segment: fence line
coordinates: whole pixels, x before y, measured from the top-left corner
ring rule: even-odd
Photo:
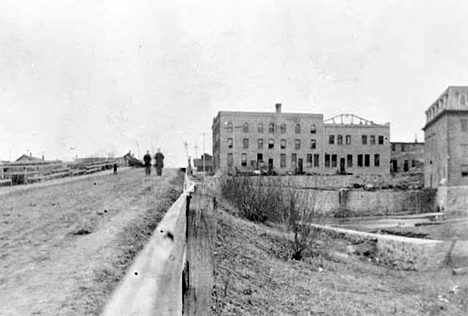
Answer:
[[[102,316],[135,315],[143,316],[162,315],[181,315],[184,308],[182,300],[184,295],[182,285],[183,270],[186,266],[187,242],[187,214],[189,214],[190,198],[196,189],[196,184],[185,174],[184,191],[170,208],[153,233],[149,241],[137,256],[127,272],[123,280],[113,294],[110,300],[103,311]]]

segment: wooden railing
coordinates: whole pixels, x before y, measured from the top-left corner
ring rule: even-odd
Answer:
[[[213,265],[213,238],[214,232],[211,213],[212,208],[211,199],[205,196],[197,190],[197,185],[186,174],[183,193],[170,208],[153,233],[149,241],[143,249],[137,256],[103,311],[102,316],[133,315],[145,316],[162,315],[208,315],[211,304],[211,295],[214,280]]]

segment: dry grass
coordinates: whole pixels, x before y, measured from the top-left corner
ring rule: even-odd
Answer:
[[[69,182],[57,183],[51,186],[37,186],[10,192],[1,196],[0,217],[2,227],[0,234],[0,315],[97,315],[112,291],[137,252],[141,249],[161,218],[182,190],[183,177],[175,171],[169,171],[161,178],[153,177],[145,179],[143,170],[132,169],[115,175],[98,175]]]
[[[452,276],[449,269],[431,272],[397,271],[346,255],[331,255],[336,250],[344,247],[344,240],[316,240],[312,249],[303,261],[289,260],[291,236],[275,228],[257,224],[235,217],[229,213],[240,213],[221,200],[219,209],[215,214],[217,222],[217,238],[215,248],[215,276],[216,288],[214,295],[213,315],[383,315],[468,315],[468,277]]]

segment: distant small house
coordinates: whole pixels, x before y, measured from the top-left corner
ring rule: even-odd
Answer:
[[[212,156],[208,154],[204,153],[201,158],[197,159],[193,159],[193,164],[197,171],[213,172],[213,163]],[[204,158],[204,162],[203,164],[203,160]]]

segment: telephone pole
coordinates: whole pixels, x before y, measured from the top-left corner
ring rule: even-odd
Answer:
[[[203,137],[203,151],[202,155],[203,167],[203,171],[206,172],[205,165],[205,135],[206,133],[204,132],[202,133]]]

